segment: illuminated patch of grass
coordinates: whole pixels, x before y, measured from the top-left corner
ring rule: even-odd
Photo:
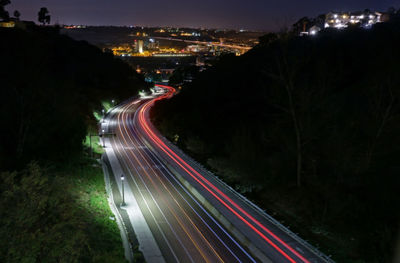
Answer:
[[[126,262],[120,232],[113,214],[109,208],[102,169],[98,163],[90,159],[80,158],[79,160],[58,166],[43,168],[36,163],[31,163],[22,171],[0,173],[0,237],[0,262]]]
[[[102,146],[100,142],[99,136],[96,135],[98,134],[93,132],[91,138],[91,145],[94,154],[102,154],[104,151]],[[84,146],[89,149],[90,147],[90,140],[89,135],[86,135],[86,137],[83,143]],[[92,136],[95,135],[97,136]]]
[[[77,204],[88,216],[92,222],[87,230],[90,236],[93,248],[98,252],[93,260],[100,262],[125,262],[124,253],[119,229],[115,220],[109,219],[115,217],[109,206],[105,189],[105,185],[103,171],[98,163],[88,159],[81,165],[67,168],[65,172],[68,173],[73,187],[71,187],[72,195],[76,197]]]
[[[101,121],[102,117],[102,113],[100,112],[95,111],[94,110],[93,115],[97,121]]]
[[[103,100],[102,105],[106,112],[107,112],[113,107],[111,102],[107,101],[104,101]]]

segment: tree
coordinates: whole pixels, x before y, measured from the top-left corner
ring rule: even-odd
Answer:
[[[325,14],[322,14],[320,15],[315,19],[314,24],[319,27],[322,28],[324,28],[325,24],[326,16]]]
[[[377,87],[373,86],[369,88],[375,96],[370,96],[373,98],[374,102],[371,110],[375,116],[376,127],[370,129],[374,131],[372,138],[369,140],[367,148],[365,170],[369,169],[371,165],[372,159],[374,157],[379,140],[381,140],[390,120],[394,118],[397,98],[396,96],[397,94],[393,91],[393,87],[396,87],[391,78],[392,77],[387,76],[387,79]]]
[[[264,46],[268,45],[273,42],[277,40],[279,36],[277,34],[273,33],[269,33],[267,34],[260,37],[259,36],[259,40],[260,46]]]
[[[279,74],[278,77],[281,83],[285,88],[287,94],[288,104],[288,111],[290,114],[293,124],[294,131],[296,139],[296,176],[297,186],[300,187],[302,186],[303,158],[303,136],[301,126],[301,119],[300,119],[296,103],[296,100],[294,96],[295,90],[295,80],[296,70],[299,68],[294,63],[290,63],[287,52],[287,47],[283,46],[280,56],[277,60],[277,66]]]
[[[10,4],[10,0],[0,0],[0,18],[4,20],[8,20],[9,19],[9,15],[8,11],[5,10],[5,6],[9,4]]]
[[[47,8],[46,7],[42,7],[39,12],[38,15],[38,21],[44,25],[47,23],[48,24],[50,24],[51,16],[50,17],[49,12]]]
[[[292,26],[292,31],[297,34],[299,34],[301,32],[307,31],[307,29],[311,27],[311,22],[312,22],[308,17],[304,17],[300,19]]]
[[[17,10],[15,10],[14,13],[14,17],[18,20],[19,20],[21,15],[19,11]]]

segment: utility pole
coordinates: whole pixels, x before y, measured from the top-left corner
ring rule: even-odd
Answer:
[[[124,178],[125,180],[123,173],[121,176],[122,191],[122,202],[121,206],[125,206],[126,204],[125,205],[124,192]]]

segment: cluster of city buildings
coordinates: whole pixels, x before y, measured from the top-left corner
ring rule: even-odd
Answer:
[[[114,45],[109,48],[114,55],[122,57],[172,57],[195,56],[203,54],[206,54],[210,56],[217,56],[223,53],[233,53],[237,55],[241,55],[247,51],[250,47],[235,46],[218,42],[185,41],[185,40],[157,37],[156,38],[146,37],[147,38],[142,37],[139,39],[134,39],[133,42],[129,43]],[[160,47],[160,41],[164,43]]]
[[[166,34],[173,37],[181,36],[186,37],[199,37],[203,35],[199,32],[195,31],[189,31],[189,32],[186,30],[177,28],[165,27],[167,28],[162,28],[155,30],[155,34],[156,33]]]
[[[161,47],[159,42],[152,38],[145,38],[141,39],[135,39],[132,44],[115,45],[111,48],[112,52],[115,56],[126,57],[143,57],[172,56],[170,57],[179,56],[188,56],[191,54],[185,49],[179,49],[175,47],[169,47],[167,46]]]

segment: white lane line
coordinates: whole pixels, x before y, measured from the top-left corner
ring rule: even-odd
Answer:
[[[216,220],[215,218],[208,213],[205,209],[188,191],[170,171],[164,164],[158,156],[149,148],[149,153],[157,160],[158,164],[152,160],[155,165],[163,167],[164,169],[185,192],[201,209],[227,236],[252,262],[256,262],[252,256],[228,233]],[[172,183],[168,177],[164,175],[164,179],[165,177],[175,189],[182,198],[192,209],[197,215],[204,223],[214,234],[217,238],[228,250],[240,263],[240,259],[236,255],[214,231],[189,203]],[[136,132],[136,134],[140,134],[138,130],[133,124],[131,125]],[[149,144],[148,141],[143,138],[141,144]],[[137,122],[137,117],[135,112],[135,119],[133,122]]]
[[[205,242],[209,249],[212,250],[216,257],[217,257],[222,261],[223,261],[219,254],[206,238],[205,238],[203,234],[193,221],[192,219],[187,213],[180,203],[176,199],[171,191],[161,179],[159,178],[150,161],[155,164],[154,160],[144,151],[140,152],[139,150],[139,153],[144,161],[149,166],[147,167],[151,167],[152,171],[157,177],[160,182],[179,208],[183,213],[200,236]],[[210,227],[199,215],[196,211],[194,211],[193,207],[189,205],[190,208],[195,212],[211,231],[215,234],[215,233]],[[131,129],[131,132],[135,141],[138,142],[138,136],[135,132],[135,131]],[[157,188],[157,186],[155,182],[150,178],[152,184]],[[182,197],[185,201],[187,204],[187,201]],[[178,189],[174,187],[176,191]],[[166,176],[162,174],[162,176],[164,176],[165,177]]]
[[[174,230],[172,226],[163,212],[160,207],[153,195],[145,183],[141,175],[137,169],[133,162],[129,157],[127,153],[127,151],[123,151],[126,158],[140,178],[147,191],[150,195],[165,221],[180,244],[191,261],[191,262],[195,262],[194,261],[187,249],[183,244],[181,240],[178,236]],[[171,251],[177,261],[179,262],[178,258],[175,253],[170,243],[159,225],[147,202],[147,201],[142,192],[135,178],[136,177],[132,175],[128,164],[127,167],[131,177],[139,191],[151,215],[156,223],[157,227],[161,233],[163,237]],[[121,134],[123,137],[122,130],[122,129],[120,129]],[[133,152],[134,151],[130,151],[133,155],[134,156],[135,156]],[[125,126],[124,128],[126,133],[127,133],[126,128]],[[124,136],[124,140],[127,144],[127,142]],[[139,164],[140,164],[140,161],[136,159]],[[120,122],[118,123],[124,123],[122,122],[118,121]],[[119,143],[122,145],[122,142]],[[129,134],[128,137],[130,138]]]
[[[144,217],[132,192],[126,190],[126,199],[129,203],[129,209],[126,209],[130,221],[135,232],[137,238],[140,245],[141,250],[147,262],[155,263],[160,262],[165,262],[161,252]],[[110,164],[115,176],[120,190],[122,185],[121,184],[118,171],[122,172],[122,168],[120,166],[112,147],[106,147],[106,153],[110,161]]]

